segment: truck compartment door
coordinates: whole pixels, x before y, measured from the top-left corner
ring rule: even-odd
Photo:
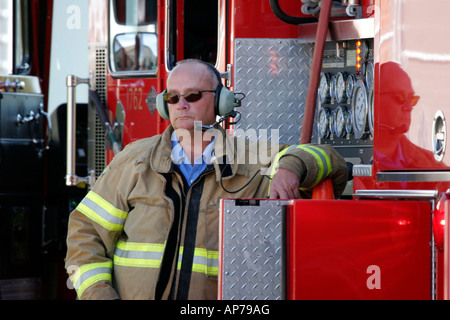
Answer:
[[[427,201],[361,200],[292,200],[288,201],[266,200],[222,200],[221,211],[219,279],[219,299],[417,299],[430,299],[432,294],[431,242],[431,203]]]

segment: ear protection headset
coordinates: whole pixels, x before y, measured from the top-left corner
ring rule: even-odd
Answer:
[[[222,83],[220,74],[216,68],[210,64],[199,60],[197,61],[205,65],[213,71],[217,78],[219,83],[215,91],[215,97],[214,106],[215,114],[219,116],[224,116],[228,114],[234,110],[234,108],[240,105],[237,100],[234,92],[231,91],[224,87]],[[164,120],[169,120],[169,116],[168,105],[163,96],[167,91],[167,89],[161,93],[157,95],[156,102],[156,106],[159,113]]]

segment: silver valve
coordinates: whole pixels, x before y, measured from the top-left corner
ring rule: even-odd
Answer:
[[[24,81],[20,81],[17,79],[10,81],[9,78],[6,78],[5,81],[0,81],[0,89],[2,89],[6,92],[8,92],[11,88],[13,92],[17,92],[19,89],[22,90],[25,88],[25,83]]]

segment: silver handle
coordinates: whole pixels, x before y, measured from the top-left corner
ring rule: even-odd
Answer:
[[[66,186],[75,186],[81,183],[93,184],[95,180],[95,172],[90,172],[87,177],[79,177],[75,174],[76,160],[76,90],[76,86],[80,84],[89,84],[90,80],[89,78],[80,78],[73,75],[69,75],[66,77],[67,95],[67,135],[66,158],[67,162],[66,167]]]

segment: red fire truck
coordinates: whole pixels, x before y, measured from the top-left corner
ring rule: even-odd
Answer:
[[[450,73],[450,47],[441,37],[450,31],[446,13],[450,6],[447,1],[353,0],[332,1],[294,0],[247,1],[243,0],[161,0],[25,1],[15,0],[12,9],[14,37],[11,74],[1,78],[1,197],[0,210],[8,223],[1,225],[3,241],[10,248],[0,255],[0,291],[3,298],[71,298],[62,265],[67,217],[114,155],[131,141],[162,133],[168,124],[156,110],[156,95],[164,90],[167,75],[177,61],[188,58],[201,59],[217,67],[230,90],[244,93],[240,121],[229,128],[239,129],[257,140],[259,127],[276,133],[281,143],[295,144],[312,142],[332,145],[347,161],[351,170],[351,179],[341,199],[318,198],[307,200],[222,199],[220,214],[219,299],[449,299],[449,264],[448,197],[450,161],[446,148],[447,83],[446,75]],[[435,9],[432,14],[424,14],[428,7]]]

